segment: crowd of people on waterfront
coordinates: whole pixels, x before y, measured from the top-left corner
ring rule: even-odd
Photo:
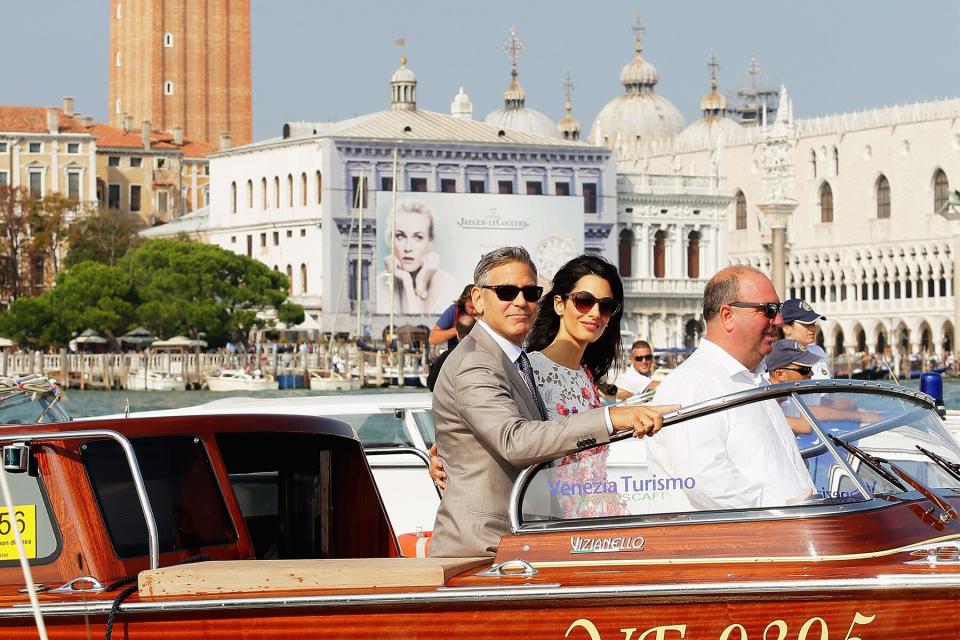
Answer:
[[[814,342],[817,321],[826,319],[801,299],[781,302],[771,281],[763,273],[746,266],[727,267],[712,277],[704,290],[703,311],[706,331],[694,353],[661,380],[654,380],[654,354],[650,344],[642,339],[631,344],[628,365],[612,385],[608,379],[620,356],[623,286],[616,268],[599,256],[585,255],[573,259],[554,274],[549,292],[538,285],[536,265],[522,247],[503,247],[480,258],[472,284],[454,304],[452,335],[438,321],[437,341],[457,339],[434,373],[433,413],[437,440],[432,452],[431,477],[444,492],[433,531],[431,556],[491,555],[508,525],[505,510],[512,485],[521,470],[532,463],[554,461],[555,482],[605,477],[609,442],[617,431],[629,431],[646,442],[647,461],[652,477],[697,479],[682,494],[680,511],[796,505],[815,495],[814,484],[797,446],[797,434],[805,433],[805,422],[783,403],[770,399],[702,417],[661,432],[664,414],[708,400],[773,383],[831,376],[825,353]],[[556,507],[561,518],[620,515],[625,505],[615,492],[591,496],[556,496]],[[815,409],[825,417],[866,422],[877,416],[854,406],[836,406],[824,398]],[[653,392],[651,404],[610,401]]]

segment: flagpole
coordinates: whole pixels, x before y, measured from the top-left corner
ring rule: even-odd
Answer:
[[[358,186],[359,190],[358,237],[356,271],[356,288],[357,296],[356,319],[357,326],[356,335],[358,340],[362,338],[361,325],[362,285],[362,264],[363,242],[363,211],[365,204],[364,191],[365,193],[365,175],[363,170],[361,170]]]
[[[391,286],[389,289],[391,297],[390,304],[389,332],[388,341],[394,339],[395,323],[395,306],[396,296],[394,290],[396,286],[395,274],[396,266],[395,223],[397,203],[398,152],[398,148],[396,146],[393,151],[392,205],[391,211],[389,240],[390,248],[390,278]]]

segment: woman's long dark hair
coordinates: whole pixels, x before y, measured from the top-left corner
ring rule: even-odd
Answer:
[[[620,320],[622,316],[624,298],[622,281],[616,268],[602,257],[596,255],[584,254],[571,260],[561,267],[553,278],[552,288],[539,300],[536,318],[527,339],[527,349],[531,351],[541,351],[554,341],[559,331],[560,319],[554,309],[554,296],[560,295],[565,301],[579,280],[588,275],[600,277],[609,283],[615,300],[620,303],[620,309],[612,315],[605,330],[597,340],[587,346],[581,363],[588,368],[597,384],[601,382],[614,362],[619,359],[621,347]]]

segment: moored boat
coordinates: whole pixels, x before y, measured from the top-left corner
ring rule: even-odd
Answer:
[[[536,465],[519,474],[507,509],[511,532],[502,538],[495,558],[402,558],[358,440],[345,424],[329,419],[277,415],[181,416],[6,427],[0,436],[13,472],[15,506],[34,515],[21,518],[36,583],[71,588],[41,590],[39,607],[52,638],[101,637],[111,610],[117,611],[112,630],[126,638],[319,637],[655,639],[828,638],[955,638],[960,632],[956,601],[960,593],[960,448],[947,434],[928,395],[887,384],[831,381],[764,388],[685,408],[667,417],[665,429],[696,428],[696,418],[773,400],[795,404],[812,429],[799,446],[818,493],[802,502],[698,511],[681,505],[697,478],[655,478],[636,452],[643,442],[627,438],[610,443],[606,476],[593,478],[584,457],[568,456]],[[0,631],[5,639],[36,636],[20,572],[8,551],[0,567]],[[812,405],[837,400],[862,412],[862,419],[826,422],[815,418]],[[622,504],[621,514],[592,518],[582,506],[597,498]],[[136,578],[136,590],[117,583]]]
[[[149,370],[133,369],[127,373],[125,384],[125,389],[130,390],[171,391],[180,391],[185,390],[186,385],[182,377],[162,373],[157,371]]]
[[[262,373],[258,370],[251,373],[237,369],[219,369],[204,375],[204,385],[211,391],[219,392],[228,391],[254,391],[275,390],[279,389],[279,382],[271,375]]]
[[[353,378],[328,369],[310,369],[309,386],[311,390],[318,391],[331,391],[335,390],[352,391],[360,390],[361,386],[359,379]]]

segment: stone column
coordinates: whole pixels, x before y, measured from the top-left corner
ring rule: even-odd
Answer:
[[[779,202],[765,203],[757,206],[765,217],[766,226],[771,229],[771,279],[781,299],[785,299],[786,237],[786,224],[798,204],[794,201],[781,201]]]
[[[637,258],[638,262],[638,269],[634,272],[635,277],[644,278],[649,278],[652,274],[650,259],[651,250],[650,229],[649,223],[643,223],[639,224],[639,234],[635,236],[639,250]]]

